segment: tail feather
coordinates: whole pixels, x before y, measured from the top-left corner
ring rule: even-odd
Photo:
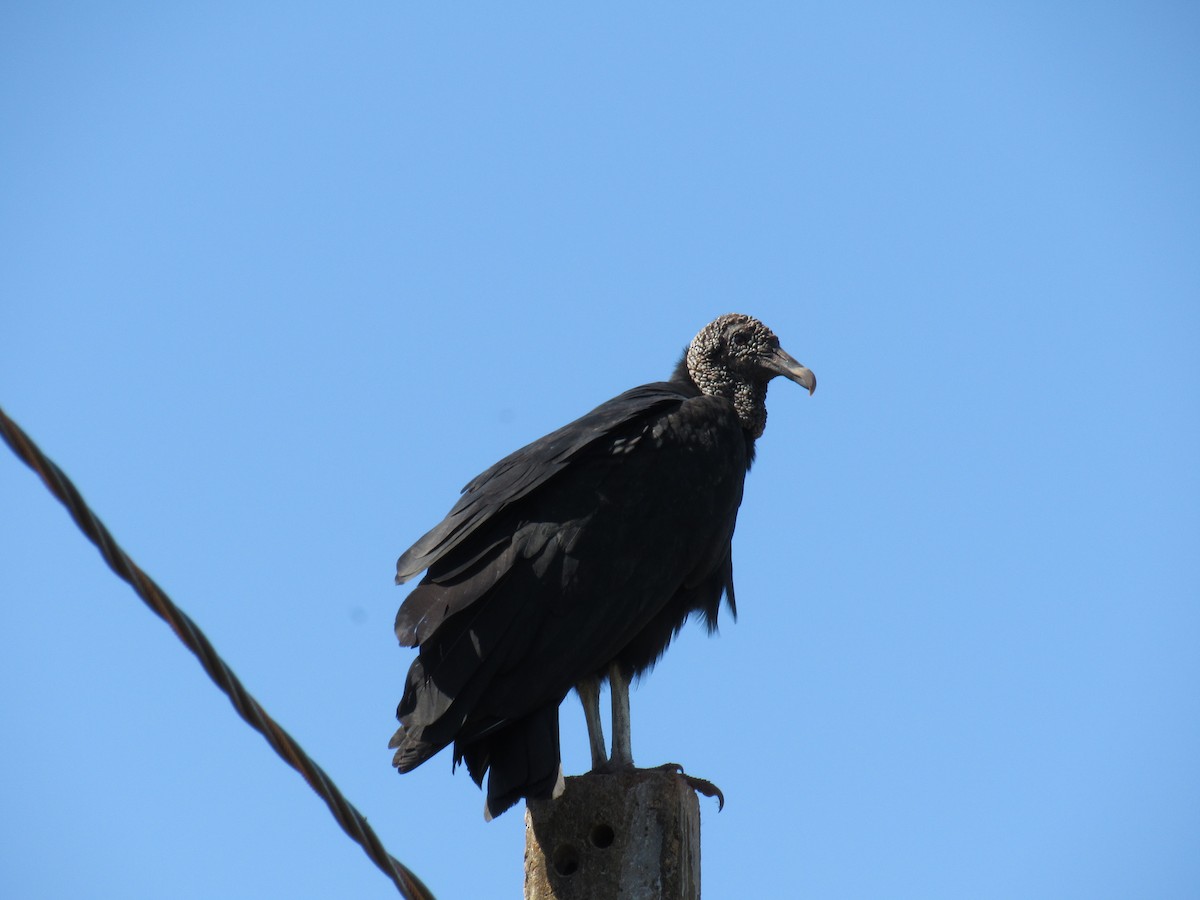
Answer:
[[[561,777],[558,705],[553,703],[465,747],[456,746],[456,759],[464,760],[473,780],[482,787],[483,776],[487,772],[487,799],[484,816],[489,819],[499,815],[525,797],[551,797]]]

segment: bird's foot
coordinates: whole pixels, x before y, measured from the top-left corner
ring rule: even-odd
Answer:
[[[640,769],[632,764],[611,759],[602,764],[593,766],[589,774],[612,775],[638,771],[655,772],[666,772],[677,775],[695,791],[700,794],[717,799],[719,804],[718,811],[722,811],[725,802],[723,792],[714,784],[708,780],[689,775],[684,770],[682,765],[675,763],[668,763],[660,766]]]
[[[668,763],[656,768],[662,771],[672,772],[682,778],[696,792],[705,796],[716,798],[719,804],[718,811],[722,811],[725,802],[723,792],[714,784],[707,780],[686,774],[682,765],[675,763]]]

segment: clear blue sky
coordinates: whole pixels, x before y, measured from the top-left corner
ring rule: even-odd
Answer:
[[[520,896],[523,813],[484,824],[480,791],[443,756],[401,778],[386,747],[410,654],[394,644],[394,558],[448,509],[462,484],[497,458],[629,387],[665,376],[699,327],[728,310],[758,315],[821,380],[815,397],[779,382],[734,540],[740,619],[711,640],[691,626],[633,697],[635,758],[646,765],[676,760],[725,789],[727,809],[703,802],[703,876],[706,898],[1194,898],[1200,895],[1200,163],[1200,14],[1192,3],[1015,4],[479,5],[450,12],[399,4],[4,4],[0,19],[0,402],[73,478],[128,551],[196,619],[261,702],[335,778],[390,848],[444,898]],[[394,892],[303,783],[241,721],[166,627],[114,578],[35,477],[13,458],[0,459],[0,766],[6,774],[0,894],[25,898],[394,897]],[[583,719],[572,697],[561,713],[567,769],[587,768]]]

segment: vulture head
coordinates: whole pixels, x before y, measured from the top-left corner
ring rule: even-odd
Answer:
[[[808,389],[810,394],[816,389],[815,375],[782,349],[778,338],[766,325],[751,316],[733,313],[721,316],[704,327],[691,342],[685,357],[687,372],[693,383],[706,395],[725,397],[733,403],[743,427],[754,438],[760,437],[765,428],[767,416],[765,401],[769,381],[780,375]]]

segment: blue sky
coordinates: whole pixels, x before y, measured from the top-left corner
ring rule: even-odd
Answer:
[[[711,640],[691,626],[633,696],[634,757],[643,764],[677,761],[724,788],[726,809],[703,802],[704,895],[842,898],[1194,898],[1200,890],[1200,418],[1194,375],[1200,344],[1200,15],[1190,3],[1036,4],[488,5],[435,11],[401,4],[5,4],[0,15],[0,403],[71,476],[129,553],[197,620],[244,682],[365,813],[390,849],[444,898],[520,895],[523,815],[483,823],[481,792],[443,756],[400,778],[386,747],[410,654],[394,644],[394,558],[447,511],[461,485],[496,459],[627,388],[666,376],[691,335],[717,314],[738,310],[761,317],[821,380],[816,396],[776,383],[734,542],[740,618]],[[7,782],[0,888],[17,897],[394,897],[394,892],[306,787],[237,716],[170,632],[111,574],[39,482],[14,458],[0,464],[0,694]],[[583,719],[572,697],[561,713],[567,770],[588,767]]]

